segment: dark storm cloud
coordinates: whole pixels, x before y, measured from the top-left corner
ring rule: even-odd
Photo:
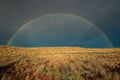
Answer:
[[[114,46],[119,47],[120,47],[120,38],[117,36],[120,35],[120,16],[119,18],[120,10],[120,0],[83,0],[0,0],[0,41],[2,41],[2,44],[6,44],[6,43],[9,39],[16,31],[17,30],[24,24],[29,21],[39,16],[51,13],[69,13],[84,17],[85,18],[89,20],[95,24],[102,30],[103,30],[108,37],[114,45]]]

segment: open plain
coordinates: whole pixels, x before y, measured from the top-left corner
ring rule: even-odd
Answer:
[[[4,46],[0,46],[0,80],[120,80],[120,49],[118,48],[88,48],[70,47],[37,47],[32,48],[16,47]]]

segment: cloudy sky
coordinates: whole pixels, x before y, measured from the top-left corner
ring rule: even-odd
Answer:
[[[120,47],[120,10],[120,0],[0,0],[0,44],[5,45],[6,45],[9,40],[16,31],[23,25],[29,21],[30,21],[40,16],[55,13],[59,13],[74,14],[74,15],[82,17],[96,25],[100,29],[103,31],[110,41],[112,43],[113,47]]]

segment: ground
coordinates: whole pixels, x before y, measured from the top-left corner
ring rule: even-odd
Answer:
[[[37,48],[39,47],[30,48],[16,47],[4,46],[0,46],[0,80],[120,80],[120,49],[118,48],[94,48],[88,48],[70,47],[43,47]]]

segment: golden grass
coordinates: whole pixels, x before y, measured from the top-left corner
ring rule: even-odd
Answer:
[[[52,47],[34,48],[30,48],[14,47],[4,46],[0,46],[0,80],[120,80],[120,50],[119,48],[115,48],[103,49],[105,48],[99,49],[86,48],[72,47]]]

